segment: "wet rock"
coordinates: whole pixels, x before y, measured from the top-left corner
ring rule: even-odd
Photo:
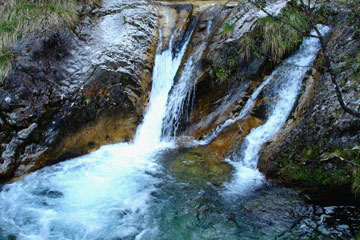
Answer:
[[[253,54],[248,59],[238,52],[240,48],[239,43],[242,37],[255,29],[259,18],[264,17],[264,13],[251,6],[249,8],[234,6],[233,5],[227,6],[218,5],[209,7],[201,14],[198,25],[194,32],[192,40],[189,45],[188,56],[193,56],[192,59],[195,67],[193,76],[196,87],[194,108],[190,115],[188,122],[184,123],[186,134],[198,137],[210,132],[227,120],[236,116],[244,105],[248,97],[271,70],[266,68],[267,58]],[[276,2],[268,3],[267,9],[275,14],[279,14],[286,5],[285,0]],[[227,33],[225,27],[230,26],[231,30],[231,34]],[[259,113],[256,116],[264,115]],[[262,112],[260,108],[257,109]]]
[[[83,18],[75,29],[63,28],[56,31],[46,31],[40,34],[30,32],[12,46],[14,54],[13,67],[9,75],[0,86],[0,111],[2,139],[9,141],[3,147],[0,181],[6,180],[14,174],[18,176],[50,164],[89,152],[104,144],[122,141],[131,139],[146,107],[151,85],[152,68],[158,40],[158,8],[145,1],[118,1],[111,6],[106,4],[102,7],[84,12]]]
[[[17,138],[21,140],[24,140],[28,138],[30,134],[32,134],[34,130],[38,127],[38,124],[34,123],[32,124],[27,128],[22,130],[17,133]]]
[[[164,50],[168,48],[171,40],[172,47],[176,47],[179,43],[183,38],[186,31],[189,23],[191,19],[193,10],[193,4],[163,4],[160,8],[160,13],[159,26],[161,30],[162,38],[162,49]]]
[[[16,177],[23,175],[25,173],[36,170],[39,166],[39,160],[42,156],[48,149],[47,147],[36,145],[38,144],[31,144],[27,146],[26,146],[24,150],[24,152],[19,158],[20,162],[18,162],[15,170],[14,175]]]
[[[7,143],[7,146],[5,150],[2,154],[2,158],[5,162],[10,160],[14,158],[16,156],[16,152],[18,148],[18,147],[23,141],[18,139],[14,137],[8,145]]]
[[[18,139],[15,136],[7,145],[5,150],[3,152],[0,159],[0,175],[7,176],[11,175],[14,167],[15,167],[15,161],[17,156],[17,152],[19,145],[23,143],[23,141]]]

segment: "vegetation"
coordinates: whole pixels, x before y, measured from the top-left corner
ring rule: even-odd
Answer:
[[[360,154],[359,147],[351,148],[343,148],[335,146],[329,148],[326,152],[322,153],[321,148],[317,146],[310,145],[305,147],[302,153],[292,152],[294,153],[284,156],[279,152],[275,157],[280,163],[279,169],[276,171],[286,178],[288,182],[305,187],[310,186],[320,186],[328,188],[334,188],[346,186],[352,186],[352,190],[356,195],[360,195]]]
[[[228,69],[223,68],[225,67],[222,67],[218,68],[215,74],[216,74],[216,77],[222,81],[226,78],[231,74],[231,71]]]
[[[214,71],[217,79],[223,84],[230,81],[225,81],[226,79],[235,78],[239,80],[243,78],[243,69],[240,65],[244,63],[244,60],[249,61],[255,56],[260,57],[264,57],[273,63],[273,67],[285,57],[295,51],[302,41],[303,35],[287,25],[278,22],[270,17],[264,17],[259,20],[255,28],[251,31],[245,34],[239,39],[237,44],[226,49],[224,49],[224,53],[225,58],[214,66]],[[305,31],[306,27],[306,21],[303,13],[290,4],[289,6],[282,11],[282,15],[297,24],[297,26]],[[235,26],[226,22],[223,26],[221,30],[222,37],[229,38],[232,36]]]
[[[246,34],[239,40],[240,52],[241,56],[249,60],[252,54],[262,55],[268,57],[273,63],[278,63],[282,60],[284,56],[294,51],[302,41],[303,37],[303,34],[285,23],[278,21],[270,16],[259,19],[259,20],[255,30]],[[306,20],[303,13],[292,7],[287,7],[282,14],[283,18],[291,22],[303,31],[306,31]]]
[[[360,194],[360,154],[359,147],[351,148],[340,148],[336,147],[332,149],[331,149],[329,153],[322,154],[321,159],[322,161],[333,160],[333,159],[344,162],[343,163],[343,165],[346,165],[348,170],[348,174],[352,174],[352,189],[355,194],[358,195]]]
[[[225,38],[227,38],[231,37],[232,34],[234,29],[234,25],[229,24],[225,24],[222,30],[222,33]]]
[[[9,72],[11,65],[10,61],[12,54],[10,50],[11,44],[28,32],[39,32],[58,28],[64,25],[72,26],[76,23],[83,4],[88,4],[92,6],[100,2],[100,0],[7,0],[0,3],[0,82]]]

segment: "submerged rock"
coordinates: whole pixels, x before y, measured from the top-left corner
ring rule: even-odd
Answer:
[[[174,159],[170,160],[169,167],[171,173],[181,181],[189,182],[194,185],[205,184],[209,182],[216,185],[220,185],[224,182],[229,180],[232,170],[232,166],[222,160],[224,159],[215,152],[211,147],[199,147],[196,148],[180,150],[178,154],[175,155]]]

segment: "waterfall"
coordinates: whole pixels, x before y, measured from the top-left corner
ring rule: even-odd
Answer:
[[[164,139],[173,140],[175,139],[178,128],[183,118],[183,114],[187,114],[189,109],[191,96],[192,91],[190,90],[194,84],[192,76],[193,72],[193,63],[191,57],[190,57],[187,62],[180,78],[174,86],[170,96],[167,107],[167,113],[164,120],[163,127],[163,132],[162,134]]]
[[[233,165],[235,169],[235,173],[231,182],[226,184],[227,192],[230,193],[240,194],[245,192],[249,189],[253,189],[262,183],[264,179],[262,175],[257,169],[257,163],[261,147],[277,133],[283,125],[288,117],[294,105],[301,86],[302,81],[306,73],[311,67],[315,59],[320,48],[320,43],[318,39],[312,38],[305,38],[298,51],[287,59],[278,67],[264,83],[267,84],[272,83],[271,93],[276,103],[271,106],[271,114],[265,123],[261,126],[252,130],[246,137],[238,154],[234,154],[233,158],[226,160]],[[331,28],[318,25],[323,35],[327,33]],[[263,83],[258,89],[262,90],[264,86]],[[256,91],[254,95],[258,95],[260,91]],[[249,111],[245,105],[245,111]],[[252,102],[253,98],[248,100]],[[313,30],[312,34],[316,34]]]
[[[188,114],[192,107],[194,103],[194,98],[196,89],[195,87],[194,78],[193,74],[195,67],[192,56],[190,56],[185,64],[184,69],[172,88],[167,105],[165,117],[163,123],[162,138],[169,140],[175,140],[177,133],[178,129],[184,118],[187,120]],[[191,25],[191,33],[199,18],[199,16],[194,19]],[[203,45],[198,54],[201,55],[204,49]]]
[[[135,139],[135,145],[141,145],[144,147],[148,147],[152,148],[161,142],[161,134],[163,122],[166,112],[166,105],[168,101],[169,91],[173,85],[173,81],[180,65],[187,47],[190,38],[190,34],[185,34],[185,41],[181,47],[179,52],[175,54],[173,52],[173,38],[170,39],[169,49],[166,50],[156,56],[153,73],[153,81],[152,90],[150,96],[149,108],[144,118],[142,125],[139,126]],[[161,38],[161,32],[160,34],[160,40]],[[161,41],[159,45],[161,47]],[[171,99],[169,99],[170,103]]]
[[[197,18],[189,26],[180,44],[175,46],[175,38],[171,37],[168,49],[161,51],[162,39],[160,31],[159,49],[155,57],[152,88],[148,108],[142,123],[138,127],[133,143],[122,143],[104,146],[90,154],[53,165],[30,174],[12,183],[3,185],[0,194],[0,239],[163,239],[176,239],[180,238],[213,239],[217,238],[236,239],[241,230],[233,212],[218,196],[218,185],[214,186],[210,183],[203,190],[178,180],[163,170],[160,159],[168,157],[161,152],[175,147],[175,138],[181,122],[191,107],[195,92],[193,72],[195,68],[196,57],[190,55],[180,74],[179,70],[189,43]],[[226,195],[241,194],[262,184],[264,179],[256,167],[261,147],[277,133],[285,122],[292,109],[301,86],[302,79],[312,64],[320,47],[317,39],[307,38],[296,53],[283,62],[254,92],[248,100],[239,115],[226,121],[202,140],[194,143],[202,145],[209,143],[228,126],[247,116],[253,108],[260,93],[266,90],[272,100],[272,105],[268,108],[269,116],[263,125],[252,130],[245,139],[239,151],[225,161],[233,165],[235,170],[232,180],[224,185]],[[171,230],[168,238],[152,237],[161,235],[157,231],[161,228],[185,229],[174,234]],[[232,105],[237,98],[235,93],[224,105]],[[182,149],[166,152],[172,155],[180,156]],[[320,27],[323,33],[330,30],[326,27]],[[158,218],[151,219],[156,209]],[[193,164],[190,160],[184,164]],[[206,31],[210,33],[209,25]]]
[[[133,239],[141,236],[147,231],[152,231],[147,229],[148,205],[151,200],[151,193],[155,191],[155,185],[161,181],[153,175],[159,171],[159,166],[156,160],[157,153],[166,147],[172,146],[172,142],[161,141],[161,133],[167,103],[172,104],[172,99],[168,100],[169,92],[173,84],[175,74],[178,70],[189,41],[192,29],[190,29],[179,49],[174,50],[173,39],[171,39],[169,48],[156,54],[153,76],[153,83],[148,110],[142,123],[138,128],[133,144],[123,143],[105,146],[90,154],[45,168],[31,174],[18,181],[11,184],[4,185],[0,195],[0,238],[38,239]]]

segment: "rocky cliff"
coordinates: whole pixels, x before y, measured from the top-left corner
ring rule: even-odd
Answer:
[[[250,97],[267,78],[280,62],[294,52],[302,41],[303,35],[287,25],[276,22],[255,6],[217,1],[183,2],[113,1],[103,1],[102,7],[86,10],[76,27],[28,34],[13,45],[12,71],[0,86],[0,179],[4,180],[27,173],[51,164],[87,153],[105,144],[131,140],[147,106],[151,84],[153,64],[156,52],[172,46],[175,55],[186,34],[191,34],[189,44],[174,83],[188,81],[191,87],[184,94],[183,102],[175,119],[164,119],[174,125],[174,129],[164,134],[187,137],[179,138],[184,147],[172,166],[180,171],[180,175],[191,172],[195,175],[214,176],[221,182],[229,176],[231,168],[224,160],[239,149],[245,136],[253,129],[264,124],[268,116],[267,110],[272,101],[270,88],[264,87],[256,98],[254,104],[244,116],[238,117]],[[336,98],[333,86],[324,70],[320,53],[315,65],[304,81],[302,92],[291,115],[279,133],[264,147],[257,167],[269,178],[276,182],[308,189],[347,189],[358,178],[357,169],[349,161],[359,161],[359,120],[343,112]],[[331,56],[340,56],[336,66],[345,101],[353,108],[359,108],[358,60],[348,67],[349,59],[359,59],[359,49],[358,32],[339,27],[334,30],[327,44]],[[268,1],[265,8],[268,13],[293,19],[299,29],[305,32],[310,30],[296,3],[284,1]],[[199,141],[211,139],[204,144],[189,148],[188,143],[194,140]],[[207,138],[229,119],[233,121],[211,138]],[[189,159],[194,163],[190,166],[183,167]]]

